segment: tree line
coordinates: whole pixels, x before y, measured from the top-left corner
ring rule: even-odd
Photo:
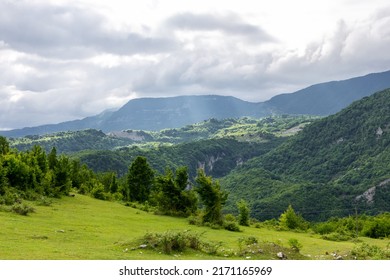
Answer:
[[[197,214],[202,223],[222,225],[223,221],[222,208],[228,198],[228,193],[222,190],[219,182],[206,175],[204,170],[199,169],[193,183],[189,178],[188,167],[182,166],[174,170],[167,168],[164,173],[157,173],[149,164],[145,156],[137,156],[130,165],[126,174],[119,178],[115,172],[106,172],[96,173],[76,159],[71,159],[65,155],[58,155],[54,146],[48,154],[39,146],[35,146],[29,151],[19,151],[15,149],[11,149],[6,138],[0,136],[0,204],[11,205],[18,203],[23,199],[28,200],[37,200],[43,197],[52,198],[59,198],[74,193],[89,195],[97,199],[122,201],[129,205],[133,203],[153,206],[160,214],[186,217]]]

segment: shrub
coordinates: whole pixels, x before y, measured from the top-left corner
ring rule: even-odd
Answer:
[[[44,196],[42,196],[36,203],[36,205],[43,206],[51,206],[53,202],[53,200],[48,198]]]
[[[353,236],[345,232],[341,231],[342,232],[332,232],[328,234],[322,236],[322,237],[324,240],[335,241],[347,241],[353,239]]]
[[[21,200],[19,195],[16,193],[6,189],[6,190],[3,196],[0,196],[0,204],[11,205],[12,205]]]
[[[235,222],[237,221],[236,217],[232,214],[226,214],[224,217],[224,221],[227,222]]]
[[[110,195],[104,191],[104,186],[100,184],[99,184],[93,188],[91,192],[91,196],[97,199],[104,200],[108,200],[110,199]]]
[[[353,256],[357,259],[363,260],[372,259],[380,260],[385,259],[389,259],[390,257],[390,252],[388,248],[384,250],[383,250],[379,247],[375,245],[370,245],[366,243],[362,243],[354,248],[351,252],[352,256]]]
[[[286,229],[295,229],[306,230],[308,227],[308,222],[303,219],[303,217],[295,213],[295,212],[291,205],[289,205],[286,211],[281,215],[279,219],[280,223],[281,226]]]
[[[178,232],[174,232],[168,231],[164,233],[147,233],[143,238],[142,242],[150,247],[155,249],[160,250],[165,254],[170,254],[174,252],[183,252],[187,248],[196,250],[200,250],[202,243],[200,239],[200,235],[191,233],[188,231]]]
[[[237,204],[238,209],[239,213],[239,217],[238,219],[239,221],[239,225],[244,226],[249,226],[250,212],[249,206],[245,200],[240,200]]]
[[[210,255],[217,255],[219,250],[222,245],[222,243],[220,242],[216,243],[210,242],[203,242],[202,245],[202,252],[206,253]]]
[[[257,238],[253,236],[249,236],[247,237],[243,237],[238,239],[239,244],[242,245],[242,244],[249,245],[257,244],[258,242]]]
[[[27,216],[30,212],[31,213],[35,212],[35,209],[32,207],[26,204],[22,203],[15,203],[15,204],[11,206],[11,211],[18,214]]]
[[[372,222],[366,222],[363,231],[363,235],[372,238],[381,238],[385,237],[390,236],[390,219],[385,219],[380,217],[376,217]]]
[[[223,224],[224,229],[225,229],[229,231],[239,232],[240,230],[240,228],[238,224],[236,223],[238,222],[226,221]]]
[[[293,238],[292,238],[288,240],[288,245],[289,243],[290,248],[297,252],[301,251],[300,250],[303,246],[297,239]]]
[[[202,216],[200,215],[192,215],[188,217],[188,221],[190,225],[193,225],[202,226]]]

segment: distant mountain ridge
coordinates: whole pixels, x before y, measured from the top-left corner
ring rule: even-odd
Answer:
[[[363,76],[340,81],[335,81],[317,84],[308,87],[291,94],[281,94],[276,96],[265,102],[269,106],[277,112],[288,114],[304,114],[324,116],[330,115],[338,112],[355,101],[379,91],[386,89],[390,87],[390,71],[385,71],[387,72],[374,73]]]
[[[245,116],[252,117],[261,117],[271,113],[264,104],[247,102],[231,96],[206,95],[204,96],[182,96],[167,98],[144,98],[131,100],[108,118],[104,122],[101,128],[104,131],[122,130],[128,128],[132,129],[155,130],[160,130],[166,128],[175,128],[213,118],[219,119],[236,118]]]
[[[206,120],[212,118],[220,119],[245,117],[262,117],[271,114],[271,110],[266,107],[263,103],[255,103],[249,102],[230,96],[207,95],[180,96],[165,98],[141,98],[131,100],[116,111],[102,113],[96,116],[86,118],[79,120],[65,122],[57,124],[53,124],[7,131],[0,131],[0,135],[11,137],[22,137],[28,135],[40,135],[64,131],[74,131],[92,128],[108,132],[132,129],[155,131],[167,128],[176,128]]]
[[[91,128],[107,132],[130,129],[149,130],[160,130],[166,128],[176,128],[212,118],[218,119],[246,117],[261,117],[273,114],[307,114],[325,116],[339,111],[362,97],[368,96],[376,92],[390,87],[390,71],[387,71],[341,81],[335,81],[314,85],[290,94],[283,94],[276,96],[265,102],[248,102],[231,96],[203,95],[182,96],[163,98],[141,98],[131,100],[116,111],[106,112],[79,120],[65,122],[5,131],[0,131],[0,135],[8,137],[20,137],[28,135],[40,135],[64,131],[73,131]]]

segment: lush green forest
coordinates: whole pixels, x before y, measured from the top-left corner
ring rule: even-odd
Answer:
[[[265,155],[253,158],[243,165],[235,169],[221,181],[233,198],[242,197],[252,202],[253,215],[261,219],[271,218],[291,204],[308,219],[322,220],[334,216],[346,216],[356,212],[373,214],[385,211],[390,211],[390,190],[389,186],[390,170],[390,154],[389,150],[390,136],[390,90],[386,90],[356,102],[337,114],[318,120],[307,126],[299,133]]]
[[[125,174],[130,163],[139,155],[147,158],[154,169],[163,172],[166,167],[176,168],[183,165],[188,166],[191,178],[195,177],[197,168],[203,167],[207,174],[217,177],[222,177],[229,173],[232,169],[253,157],[261,155],[269,151],[279,145],[289,137],[317,118],[308,116],[286,116],[270,117],[259,119],[246,118],[217,120],[213,119],[176,129],[167,129],[160,131],[145,131],[129,130],[107,134],[94,130],[86,130],[75,132],[65,132],[39,136],[31,136],[20,138],[9,138],[10,146],[19,150],[25,151],[31,149],[35,144],[40,146],[48,153],[52,147],[56,147],[58,153],[70,154],[73,159],[78,159],[96,172],[115,171],[120,177]]]

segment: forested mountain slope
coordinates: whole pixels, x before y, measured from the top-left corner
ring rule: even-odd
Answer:
[[[384,90],[354,103],[337,114],[315,121],[285,143],[266,155],[253,159],[237,169],[223,179],[223,184],[231,193],[231,197],[244,197],[251,201],[255,215],[260,218],[268,218],[273,217],[290,203],[306,217],[312,219],[321,219],[336,215],[344,215],[353,214],[356,210],[371,213],[390,211],[390,90]]]
[[[258,119],[247,118],[218,120],[212,119],[183,127],[179,129],[168,129],[157,132],[145,131],[124,131],[120,133],[121,137],[137,139],[137,144],[111,150],[91,150],[77,153],[73,157],[77,157],[95,171],[115,171],[122,176],[127,170],[129,165],[136,156],[141,155],[146,157],[155,170],[163,172],[167,166],[175,168],[184,165],[189,167],[190,176],[194,177],[198,168],[203,167],[208,174],[218,178],[227,174],[237,166],[254,157],[265,154],[279,145],[289,137],[316,119],[309,116],[277,116]]]
[[[54,146],[59,153],[70,153],[79,152],[83,150],[111,150],[126,146],[134,145],[144,148],[152,148],[161,145],[170,145],[201,140],[214,139],[234,139],[240,142],[263,142],[271,140],[279,136],[287,136],[292,135],[317,118],[308,116],[277,116],[258,119],[248,118],[242,118],[236,119],[232,118],[220,120],[213,118],[202,122],[196,123],[179,128],[166,129],[159,131],[127,130],[111,132],[107,134],[101,131],[91,129],[76,131],[61,132],[43,135],[34,135],[17,138],[9,138],[11,147],[16,148],[23,151],[31,149],[34,145],[39,145],[48,153]]]

